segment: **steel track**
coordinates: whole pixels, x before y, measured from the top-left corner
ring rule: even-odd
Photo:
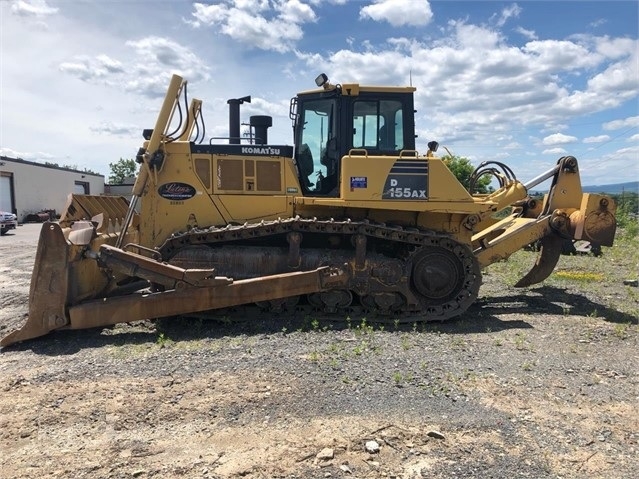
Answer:
[[[332,303],[318,308],[317,300],[308,305],[294,305],[296,311],[345,314],[352,316],[366,315],[374,321],[400,323],[439,321],[451,319],[463,313],[476,300],[481,282],[481,272],[477,261],[469,247],[458,242],[446,234],[425,230],[361,221],[308,218],[296,217],[221,227],[196,228],[172,235],[159,249],[162,258],[170,263],[172,258],[181,251],[197,246],[221,246],[246,245],[237,247],[258,248],[290,233],[300,233],[302,237],[325,238],[336,235],[354,238],[357,234],[365,237],[370,244],[382,245],[393,250],[394,259],[402,261],[404,275],[397,281],[387,282],[371,277],[372,267],[358,271],[351,260],[351,273],[355,275],[352,286],[353,296],[361,298],[360,305],[353,304],[343,307]],[[438,266],[429,264],[431,256],[440,265],[454,264],[453,270],[457,278],[455,287],[451,294],[443,298],[426,298],[420,291],[428,288],[433,280],[437,284]],[[277,312],[287,308],[293,309],[293,302],[275,301],[269,306]],[[389,294],[401,298],[401,301],[388,300]],[[299,254],[304,255],[304,239]],[[367,262],[374,262],[367,255]]]

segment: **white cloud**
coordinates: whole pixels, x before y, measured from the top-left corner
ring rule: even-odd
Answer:
[[[639,141],[639,133],[633,135],[627,139],[628,142],[632,142]]]
[[[625,100],[635,96],[639,91],[639,57],[636,55],[625,60],[611,65],[602,72],[588,80],[588,86],[590,90],[597,92],[602,92],[614,93],[617,97],[621,97]]]
[[[108,121],[109,122],[103,122],[97,125],[88,127],[91,131],[100,134],[105,134],[117,136],[123,136],[130,137],[139,135],[142,130],[142,128],[136,125],[126,124]]]
[[[598,135],[600,136],[587,137],[583,139],[583,143],[601,143],[609,140],[611,138],[607,135]]]
[[[136,52],[141,60],[146,64],[150,64],[166,69],[173,69],[192,73],[197,72],[201,69],[208,69],[200,58],[188,48],[168,38],[151,36],[135,41],[127,41],[125,45],[133,48]]]
[[[427,25],[431,22],[433,15],[429,1],[425,0],[375,0],[373,4],[365,6],[360,9],[360,19],[369,19],[380,22],[385,21],[395,27],[406,26],[423,26]]]
[[[556,145],[569,144],[578,141],[577,137],[565,135],[560,133],[555,133],[557,134],[550,135],[544,138],[542,141],[543,144],[549,146]]]
[[[562,148],[556,147],[558,148],[545,149],[547,150],[542,151],[542,154],[555,155],[563,155],[567,153],[567,151]]]
[[[503,26],[510,18],[515,18],[519,17],[519,16],[522,11],[521,7],[520,7],[515,3],[509,6],[504,8],[500,14],[495,24],[499,27]]]
[[[248,0],[234,1],[227,0],[212,5],[197,3],[193,3],[192,20],[185,21],[196,28],[203,26],[219,27],[220,32],[237,41],[250,47],[284,53],[292,50],[296,42],[300,40],[303,36],[302,24],[317,21],[317,17],[314,11],[309,5],[298,0],[283,0],[272,4],[267,1]]]
[[[630,117],[624,119],[616,120],[609,122],[603,124],[603,130],[615,130],[625,128],[639,127],[639,116],[634,116]]]
[[[587,46],[572,41],[564,40],[536,40],[527,43],[522,50],[530,60],[535,61],[537,69],[548,71],[556,70],[563,71],[577,70],[581,68],[590,68],[596,66],[602,59],[599,54],[588,50]]]
[[[62,62],[59,66],[59,70],[86,82],[103,84],[114,87],[122,87],[128,91],[139,93],[151,98],[161,97],[165,94],[166,88],[172,74],[177,73],[187,78],[192,83],[208,79],[209,67],[195,54],[188,48],[168,38],[152,36],[136,40],[126,41],[125,45],[133,49],[136,55],[133,60],[125,63],[104,54],[91,57],[85,55],[79,56],[70,61]]]
[[[77,57],[74,61],[64,62],[59,65],[59,70],[77,77],[84,81],[89,81],[104,78],[117,73],[123,73],[124,69],[122,63],[103,54],[93,58],[82,56]]]
[[[515,150],[520,148],[523,146],[518,142],[512,142],[501,146],[501,149],[506,150]]]
[[[269,112],[270,115],[281,116],[283,117],[288,116],[290,109],[290,104],[289,100],[285,100],[278,102],[273,102],[259,97],[253,96],[250,104],[244,104],[242,111],[244,115],[264,114],[264,112]]]
[[[601,178],[609,176],[611,171],[617,171],[619,175],[615,182],[623,182],[635,180],[639,177],[639,171],[637,161],[639,157],[639,146],[618,149],[612,152],[600,156],[593,160],[588,162],[588,169],[581,168],[582,172],[587,170],[587,175],[595,177],[593,183],[598,184],[602,183]]]
[[[269,9],[269,0],[234,0],[235,6],[240,9],[254,11],[263,11]]]
[[[23,151],[18,151],[8,148],[0,147],[0,155],[5,156],[11,158],[21,159],[31,161],[49,161],[53,160],[60,159],[51,154],[39,151],[35,152]]]
[[[504,37],[499,31],[484,27],[470,24],[460,21],[452,21],[448,24],[454,29],[453,34],[447,41],[448,45],[457,49],[467,49],[469,53],[475,52],[481,50],[498,49],[503,46]]]
[[[629,157],[627,158],[634,160],[636,166],[636,161],[638,157],[639,151],[639,146],[635,146],[631,147],[619,149],[614,153],[620,157],[627,156]]]
[[[516,32],[529,39],[530,40],[536,40],[539,38],[538,37],[534,30],[527,30],[520,26],[519,26],[515,28]]]
[[[450,35],[431,42],[408,38],[390,38],[386,45],[375,44],[372,49],[342,49],[327,55],[299,53],[299,57],[315,70],[342,72],[342,77],[332,79],[337,82],[356,81],[364,83],[407,85],[410,77],[417,90],[416,98],[418,113],[429,110],[424,120],[431,125],[430,134],[441,134],[441,138],[471,139],[484,142],[494,131],[538,125],[540,129],[553,125],[554,134],[561,129],[556,126],[577,115],[590,114],[620,106],[625,101],[639,94],[639,90],[632,86],[632,74],[627,84],[612,81],[618,78],[617,70],[627,73],[620,66],[608,67],[610,58],[622,58],[617,63],[632,64],[627,43],[589,37],[588,41],[552,40],[536,40],[519,48],[508,44],[500,32],[486,27],[453,20],[448,25]],[[590,82],[584,81],[597,70],[608,73]],[[578,87],[571,84],[576,78]],[[613,45],[620,50],[615,54]],[[605,78],[611,78],[609,85]]]
[[[296,0],[290,0],[292,1],[285,2],[281,5],[279,17],[284,21],[298,24],[310,22],[315,22],[317,18],[312,8],[308,5]]]
[[[50,7],[45,0],[17,0],[12,2],[11,8],[11,12],[16,15],[24,17],[34,17],[41,18],[58,13],[59,9],[58,8]]]
[[[597,37],[591,39],[588,37],[583,37],[592,41],[596,50],[607,58],[612,59],[618,59],[629,56],[636,55],[637,48],[639,47],[637,40],[626,38],[611,38],[607,36]]]
[[[314,5],[328,4],[343,5],[350,1],[348,0],[309,0],[309,4],[310,3]]]
[[[213,25],[225,21],[228,16],[228,7],[223,4],[210,4],[194,3],[193,6],[194,10],[191,15],[196,18],[193,20],[186,20],[189,24],[196,28],[198,28],[203,25]]]

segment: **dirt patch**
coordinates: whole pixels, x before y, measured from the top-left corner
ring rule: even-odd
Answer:
[[[568,282],[564,277],[550,278],[543,286],[521,291],[503,285],[519,261],[533,263],[530,252],[487,271],[480,300],[459,320],[447,324],[379,327],[363,321],[329,322],[312,318],[244,317],[242,322],[181,321],[160,327],[150,321],[98,330],[60,332],[5,349],[0,355],[0,476],[10,478],[55,477],[325,478],[516,477],[556,478],[634,477],[639,469],[639,424],[635,408],[639,401],[638,292],[621,281],[636,271],[634,251],[622,252],[629,244],[621,243],[600,258],[562,257],[562,268],[571,271],[595,271],[604,275],[604,282]],[[21,324],[27,309],[29,281],[37,238],[36,225],[26,225],[0,240],[0,304],[0,335]],[[377,445],[380,450],[366,451],[367,443]]]

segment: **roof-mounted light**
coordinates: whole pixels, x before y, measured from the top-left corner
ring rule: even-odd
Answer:
[[[322,73],[316,77],[315,82],[318,87],[321,87],[328,83],[328,78],[326,74],[324,73]]]

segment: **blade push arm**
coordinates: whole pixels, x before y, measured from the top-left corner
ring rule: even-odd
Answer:
[[[601,195],[583,193],[579,173],[577,159],[569,156],[560,159],[554,168],[525,184],[526,188],[531,188],[550,178],[552,182],[549,192],[545,196],[540,210],[520,210],[476,234],[472,237],[474,252],[481,266],[485,267],[495,262],[506,259],[514,252],[531,243],[542,240],[542,247],[539,259],[531,271],[516,286],[527,286],[543,281],[553,270],[561,253],[561,245],[564,239],[585,240],[611,247],[616,229],[615,212],[615,204],[611,199]]]

